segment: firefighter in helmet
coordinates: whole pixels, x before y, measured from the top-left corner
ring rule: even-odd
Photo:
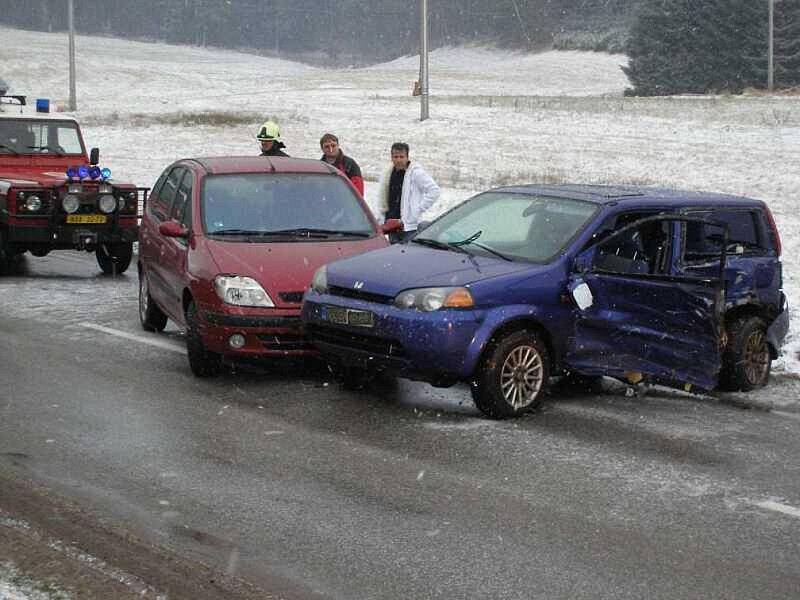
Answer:
[[[272,121],[266,121],[260,127],[256,136],[260,143],[262,156],[277,156],[288,157],[289,155],[282,150],[286,146],[280,139],[280,133],[278,125]]]

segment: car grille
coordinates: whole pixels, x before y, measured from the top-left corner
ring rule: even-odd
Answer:
[[[278,296],[279,296],[281,300],[287,303],[296,303],[298,304],[302,302],[303,295],[304,291],[294,291],[292,292],[279,292]]]
[[[298,333],[282,333],[280,334],[259,334],[258,337],[265,349],[273,351],[295,352],[298,351],[309,351],[314,350],[310,340],[302,334]]]
[[[392,304],[394,300],[394,297],[373,293],[367,292],[360,290],[336,286],[329,286],[329,294],[332,295],[355,299],[382,304]]]
[[[368,352],[372,354],[396,358],[402,358],[406,356],[405,348],[396,340],[381,338],[333,328],[314,325],[309,327],[310,336],[314,341],[351,349]]]

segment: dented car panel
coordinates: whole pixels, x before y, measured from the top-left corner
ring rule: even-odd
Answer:
[[[493,419],[515,416],[539,404],[549,376],[566,372],[589,376],[611,376],[632,384],[651,381],[685,389],[752,389],[765,385],[788,328],[788,311],[782,285],[780,238],[766,204],[754,199],[707,193],[631,187],[532,185],[496,189],[474,197],[440,217],[408,243],[332,263],[315,275],[315,284],[305,293],[302,318],[315,344],[334,366],[354,365],[366,372],[384,371],[443,385],[466,380],[478,408]]]

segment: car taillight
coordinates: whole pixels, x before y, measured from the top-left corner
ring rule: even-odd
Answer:
[[[782,245],[780,235],[777,228],[774,218],[769,208],[765,205],[765,213],[772,231],[775,242],[777,255],[780,256],[782,252]]]

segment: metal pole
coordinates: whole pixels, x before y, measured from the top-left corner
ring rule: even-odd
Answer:
[[[77,111],[76,94],[76,87],[75,52],[74,29],[74,9],[73,0],[68,0],[68,17],[69,39],[69,111]]]
[[[767,82],[768,91],[772,92],[774,87],[774,0],[769,0],[769,22],[768,45],[768,84]]]
[[[428,13],[427,0],[421,0],[421,38],[420,61],[420,77],[421,107],[420,120],[423,121],[429,118],[429,92],[428,69]]]

